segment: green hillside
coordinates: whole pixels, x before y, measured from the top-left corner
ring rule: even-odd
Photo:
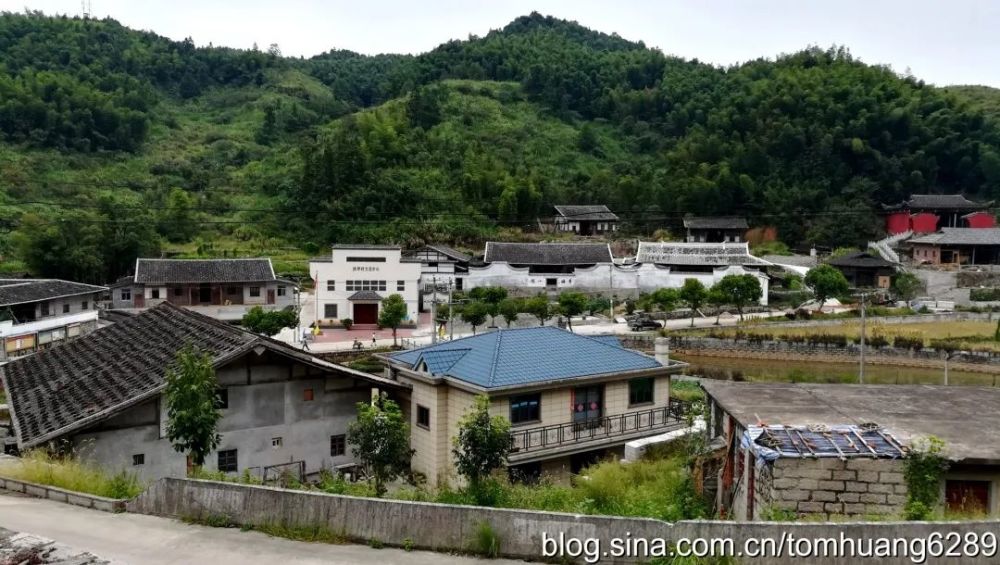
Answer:
[[[941,90],[856,61],[844,49],[812,50],[724,69],[671,57],[643,45],[533,13],[481,38],[449,42],[421,56],[366,56],[335,50],[307,60],[282,57],[276,45],[264,51],[200,47],[125,28],[115,21],[0,14],[0,256],[0,270],[105,282],[128,271],[136,256],[166,251],[186,255],[274,255],[281,271],[304,271],[306,258],[333,241],[392,241],[412,246],[431,240],[475,247],[488,237],[526,238],[554,203],[606,203],[623,217],[625,234],[678,227],[683,214],[746,214],[755,226],[776,226],[780,237],[791,244],[852,245],[877,236],[876,206],[916,192],[959,192],[991,199],[1000,196],[1000,132],[993,97],[970,86]]]

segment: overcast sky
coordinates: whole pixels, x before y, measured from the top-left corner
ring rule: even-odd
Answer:
[[[798,50],[811,44],[826,47],[835,44],[848,46],[854,55],[869,63],[888,64],[899,73],[909,69],[914,75],[934,84],[985,84],[1000,88],[1000,2],[988,0],[840,0],[836,2],[804,0],[532,0],[424,0],[420,1],[338,0],[90,0],[95,17],[110,16],[131,27],[150,30],[174,39],[192,37],[199,46],[210,43],[246,49],[256,43],[263,49],[276,42],[284,54],[310,56],[336,47],[366,53],[421,53],[449,39],[481,35],[531,11],[577,21],[588,27],[642,41],[667,53],[723,65]],[[0,8],[17,11],[28,8],[49,13],[80,14],[81,0],[0,0]]]

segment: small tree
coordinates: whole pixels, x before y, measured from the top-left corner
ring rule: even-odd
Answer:
[[[507,298],[498,305],[499,314],[504,320],[508,328],[516,321],[519,315],[523,310],[523,301],[512,298]]]
[[[661,311],[668,312],[674,309],[679,300],[679,296],[677,290],[670,288],[659,288],[648,297],[648,301],[660,309]]]
[[[407,315],[407,306],[402,296],[398,294],[393,294],[382,300],[378,320],[379,325],[383,327],[387,327],[392,329],[393,341],[394,348],[397,344],[397,330]]]
[[[601,312],[609,311],[611,307],[611,301],[607,298],[602,296],[599,296],[589,299],[586,310],[588,311],[590,315],[595,315]]]
[[[502,416],[489,416],[490,400],[486,395],[476,396],[475,402],[471,410],[465,413],[459,424],[458,435],[453,438],[453,452],[457,472],[469,481],[470,485],[475,489],[494,471],[505,467],[511,447],[510,422]]]
[[[382,497],[386,491],[386,484],[394,480],[409,469],[411,457],[414,452],[410,447],[409,428],[398,405],[392,400],[382,398],[375,404],[363,402],[357,404],[358,415],[356,420],[349,425],[347,442],[352,446],[352,454],[361,464],[374,483],[376,496]]]
[[[569,329],[572,331],[572,324],[571,322],[572,316],[580,316],[586,309],[588,304],[588,300],[586,296],[580,292],[566,291],[559,295],[558,302],[561,314],[566,316]]]
[[[742,275],[728,275],[724,277],[715,285],[726,297],[726,303],[734,305],[737,309],[741,322],[743,319],[743,308],[747,305],[753,303],[758,302],[762,296],[762,288],[756,276],[748,274]]]
[[[821,310],[824,303],[828,298],[845,295],[849,290],[850,286],[848,281],[840,271],[831,265],[823,264],[809,270],[804,279],[805,284],[811,288],[816,298],[819,302],[819,309]]]
[[[706,300],[708,292],[703,284],[696,279],[688,278],[684,283],[678,294],[680,300],[686,304],[691,310],[691,327],[694,327],[695,314],[696,310],[702,306]]]
[[[728,296],[722,290],[718,288],[718,285],[714,285],[707,291],[706,302],[716,309],[716,320],[714,325],[719,325],[722,309],[727,304]]]
[[[528,299],[525,303],[525,312],[537,318],[540,322],[540,326],[544,326],[546,321],[552,317],[552,310],[548,298],[542,295],[541,295]]]
[[[482,325],[485,321],[488,314],[488,306],[482,302],[472,302],[466,305],[465,305],[461,312],[461,317],[464,322],[472,326],[473,334],[475,335],[477,327]]]
[[[205,459],[219,444],[221,437],[217,432],[217,425],[222,416],[218,408],[218,385],[212,362],[209,356],[188,344],[177,353],[175,364],[167,370],[164,395],[167,403],[167,437],[176,451],[188,454],[195,468],[203,466]]]
[[[898,297],[908,302],[914,298],[919,293],[923,286],[919,278],[914,274],[910,272],[900,272],[894,278],[892,282],[892,288]]]
[[[485,304],[486,308],[486,312],[490,315],[491,321],[491,325],[495,325],[495,317],[500,314],[499,304],[508,297],[508,293],[505,288],[498,286],[490,286],[488,287],[476,287],[469,295]]]
[[[254,306],[242,318],[241,325],[251,331],[269,336],[273,336],[280,332],[282,328],[293,328],[297,326],[299,322],[299,317],[297,312],[291,308],[279,310],[266,311],[260,306]]]

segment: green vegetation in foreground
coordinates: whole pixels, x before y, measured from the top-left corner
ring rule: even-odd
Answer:
[[[677,399],[683,401],[690,402],[703,400],[705,397],[704,391],[697,382],[693,381],[677,380],[672,380],[670,384],[670,398]]]
[[[130,499],[141,493],[145,487],[135,474],[123,470],[115,474],[72,457],[55,459],[39,449],[27,453],[20,459],[10,464],[0,466],[0,475],[6,477],[114,499]]]

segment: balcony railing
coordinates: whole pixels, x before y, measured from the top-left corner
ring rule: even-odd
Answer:
[[[691,409],[690,403],[671,399],[669,406],[556,425],[539,427],[511,432],[512,448],[511,455],[535,452],[575,444],[630,435],[644,431],[655,431],[664,432],[687,427],[687,416]]]

